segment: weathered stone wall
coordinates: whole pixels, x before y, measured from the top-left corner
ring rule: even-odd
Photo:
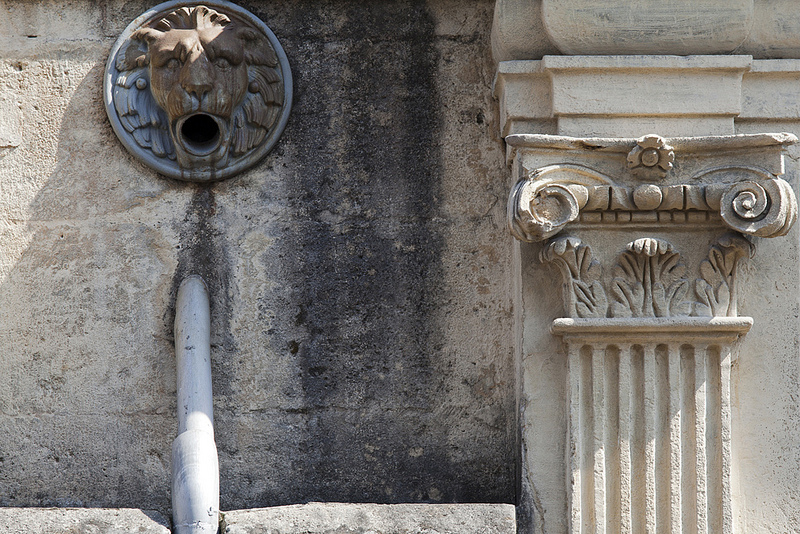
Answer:
[[[212,353],[223,510],[320,500],[367,502],[514,502],[516,442],[510,271],[512,244],[503,224],[507,174],[491,88],[493,73],[489,40],[493,4],[490,0],[241,2],[274,30],[287,52],[295,79],[295,102],[288,126],[276,149],[255,169],[221,184],[197,186],[162,178],[132,159],[111,131],[102,102],[102,75],[109,48],[127,23],[153,5],[144,1],[0,2],[0,323],[0,506],[62,505],[169,508],[169,450],[176,432],[175,379],[172,332],[175,292],[183,276],[203,274],[212,294]]]

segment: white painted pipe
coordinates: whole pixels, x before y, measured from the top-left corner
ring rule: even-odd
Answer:
[[[210,312],[208,291],[201,277],[193,275],[181,282],[176,301],[176,315],[174,328],[177,369],[177,390],[179,433],[172,446],[172,496],[173,526],[175,534],[217,533],[219,520],[219,467],[213,427],[213,405],[210,358]]]

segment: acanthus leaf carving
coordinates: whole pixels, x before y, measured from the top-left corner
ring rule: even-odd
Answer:
[[[554,263],[561,269],[563,280],[563,294],[566,314],[571,317],[590,318],[596,318],[605,317],[608,306],[607,298],[602,283],[602,268],[600,264],[592,255],[591,248],[575,237],[562,237],[553,240],[543,249],[540,255],[541,261]]]
[[[611,283],[611,292],[612,300],[609,312],[611,317],[663,317],[688,316],[691,312],[691,303],[685,300],[689,287],[689,281],[686,277],[686,267],[680,256],[668,241],[652,238],[642,238],[629,243],[626,251],[622,253],[614,270],[614,277]]]
[[[720,238],[711,248],[707,258],[701,262],[700,269],[701,277],[695,281],[695,290],[698,300],[695,306],[695,315],[719,317],[725,316],[734,317],[738,315],[737,304],[738,268],[741,261],[746,258],[751,258],[755,251],[754,245],[747,239],[739,234],[729,233]]]
[[[699,276],[694,279],[687,277],[687,268],[682,257],[668,241],[651,237],[641,238],[629,243],[619,256],[612,272],[610,281],[604,278],[602,264],[594,257],[591,247],[574,236],[559,237],[550,240],[540,253],[540,261],[556,264],[562,273],[565,316],[573,318],[647,318],[670,317],[738,317],[737,299],[739,280],[739,268],[742,261],[753,256],[756,248],[747,237],[731,231],[717,239],[711,247],[706,258],[699,265]],[[688,294],[693,287],[695,296]]]

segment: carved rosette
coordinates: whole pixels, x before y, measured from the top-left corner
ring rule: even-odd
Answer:
[[[201,4],[174,1],[161,4],[135,19],[123,32],[113,47],[107,63],[104,84],[104,98],[111,125],[126,149],[146,165],[167,176],[181,180],[204,182],[225,179],[258,163],[274,147],[288,120],[292,97],[292,79],[288,60],[277,38],[265,24],[248,11],[231,3],[218,0]]]
[[[673,168],[673,163],[675,158],[673,147],[669,146],[663,138],[657,135],[647,135],[637,140],[636,145],[627,156],[628,167],[634,175],[643,179],[651,179],[664,178],[668,172]]]

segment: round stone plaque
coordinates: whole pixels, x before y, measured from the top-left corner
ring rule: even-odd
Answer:
[[[292,97],[292,77],[287,57],[273,32],[249,11],[230,3],[220,1],[197,3],[171,1],[157,6],[136,18],[122,33],[112,49],[106,67],[104,82],[104,98],[107,112],[114,131],[127,149],[145,164],[166,176],[186,181],[207,182],[228,178],[254,165],[272,149],[288,121]]]

